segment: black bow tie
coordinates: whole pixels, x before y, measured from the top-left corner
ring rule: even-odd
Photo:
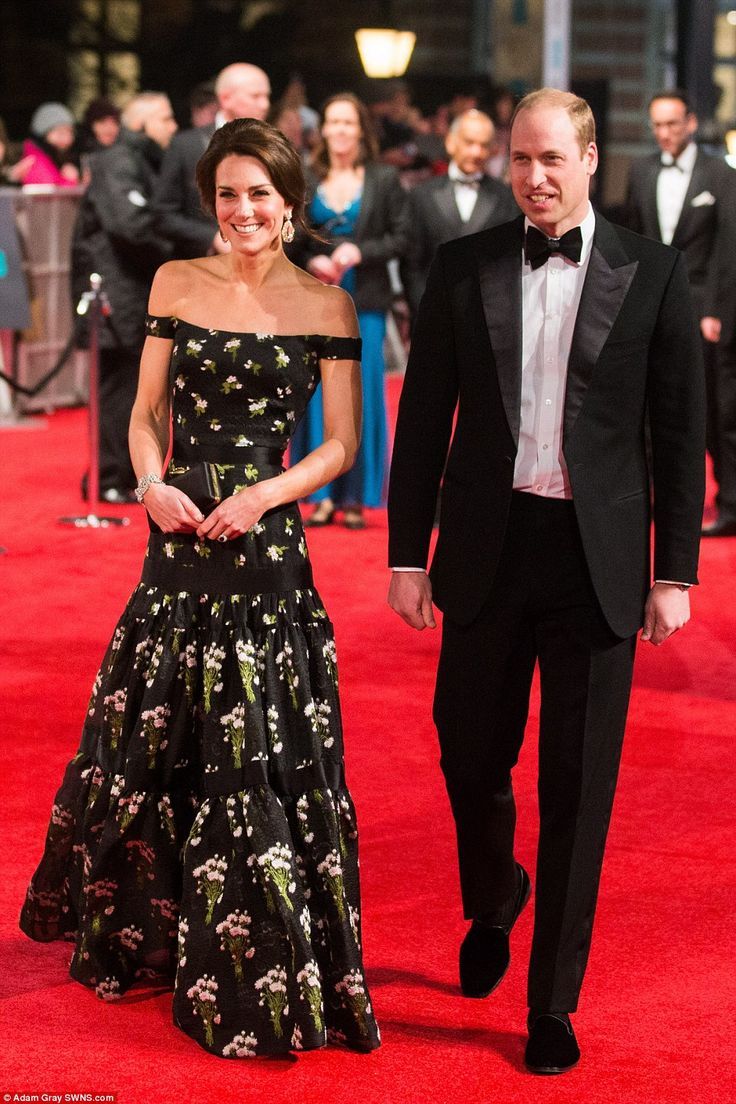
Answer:
[[[479,187],[483,173],[470,174],[462,173],[458,169],[451,178],[455,184],[460,184],[472,187]]]
[[[530,225],[527,230],[525,244],[525,254],[526,260],[534,270],[542,265],[554,254],[562,254],[576,263],[580,262],[582,250],[582,234],[579,226],[575,227],[564,234],[560,238],[548,237],[535,227]]]
[[[684,169],[672,155],[664,152],[661,156],[661,165],[665,168],[674,168],[681,172],[685,171]]]

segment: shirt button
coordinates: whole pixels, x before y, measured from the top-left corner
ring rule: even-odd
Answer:
[[[536,488],[536,490],[541,492],[543,489],[543,485],[537,485]]]
[[[542,447],[543,447],[543,450],[547,450],[549,447],[549,445],[545,443]]]
[[[548,399],[545,400],[545,405],[548,406],[552,404],[552,400],[548,398]]]

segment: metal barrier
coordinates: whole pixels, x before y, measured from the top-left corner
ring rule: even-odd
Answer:
[[[71,301],[70,272],[72,232],[83,188],[31,185],[20,189],[0,188],[0,196],[10,198],[19,235],[30,304],[30,326],[17,333],[11,342],[5,330],[3,344],[6,350],[6,372],[10,366],[7,351],[12,348],[12,376],[21,386],[31,389],[55,364],[70,338],[74,317],[74,308]],[[16,395],[15,406],[18,411],[47,410],[59,406],[74,405],[87,402],[87,354],[74,349],[61,372],[40,392],[34,396]]]

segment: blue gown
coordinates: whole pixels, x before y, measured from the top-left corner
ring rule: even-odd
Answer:
[[[384,505],[387,459],[387,435],[385,405],[383,348],[386,326],[385,313],[376,311],[359,311],[358,317],[363,346],[362,366],[363,412],[361,445],[353,468],[309,497],[309,501],[317,503],[328,497],[339,507],[359,506],[378,507]],[[309,206],[308,215],[311,225],[333,237],[353,238],[361,202],[360,195],[340,215],[328,206],[318,190]],[[323,421],[321,387],[319,386],[292,438],[290,455],[292,465],[323,443]],[[355,287],[355,269],[350,269],[344,274],[340,286],[352,295]]]

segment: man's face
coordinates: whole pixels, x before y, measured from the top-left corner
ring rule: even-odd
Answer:
[[[143,129],[146,135],[164,149],[168,147],[178,127],[168,98],[163,98],[152,105],[150,110],[145,119]]]
[[[473,174],[482,171],[490,155],[493,133],[492,123],[481,118],[470,117],[462,120],[457,131],[449,133],[446,142],[446,147],[450,156],[462,173]]]
[[[675,98],[664,98],[653,101],[649,110],[651,128],[661,151],[668,153],[674,158],[678,157],[689,143],[697,127],[697,118],[692,112],[688,112],[684,102]]]
[[[569,229],[580,224],[587,214],[590,179],[597,166],[598,158],[596,144],[591,142],[583,152],[572,121],[564,108],[541,104],[517,114],[511,133],[510,170],[512,191],[519,207],[533,224],[550,236],[559,237]]]
[[[265,73],[256,71],[243,76],[240,80],[221,91],[220,96],[220,106],[229,121],[239,118],[253,118],[264,121],[270,108],[270,85]]]

